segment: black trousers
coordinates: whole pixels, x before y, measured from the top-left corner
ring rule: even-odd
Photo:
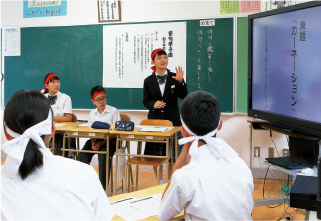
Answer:
[[[98,154],[99,168],[99,178],[102,185],[105,190],[106,190],[106,154]],[[111,158],[112,158],[116,149],[116,138],[109,140],[109,159],[110,157],[109,166],[109,176],[110,178],[110,174],[112,162]],[[80,152],[78,156],[78,160],[85,163],[90,164],[95,153],[88,153]],[[92,150],[91,148],[92,144],[91,143],[91,139],[87,140],[82,150]],[[106,151],[107,145],[107,143],[101,147],[99,151]],[[103,139],[97,139],[98,143],[99,142],[103,141]]]

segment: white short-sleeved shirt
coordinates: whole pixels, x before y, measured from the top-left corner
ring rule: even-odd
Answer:
[[[57,99],[55,104],[53,105],[51,105],[53,111],[53,115],[56,116],[64,116],[65,113],[69,113],[72,114],[72,104],[70,96],[67,95],[58,91],[55,95],[57,95]],[[45,94],[44,94],[47,98],[51,94],[47,93]]]
[[[189,164],[175,171],[172,177],[171,183],[162,200],[158,215],[159,220],[168,220],[178,214],[185,208],[184,220],[252,220],[251,213],[254,206],[252,196],[254,186],[252,174],[249,168],[244,162],[226,142],[218,138],[214,138],[219,140],[220,145],[226,150],[225,156],[229,156],[229,153],[233,153],[227,160],[223,158],[219,159],[215,156],[207,144],[199,147],[198,151],[199,161],[192,159]]]
[[[114,217],[114,212],[98,178],[97,174],[91,166],[86,164],[59,156],[48,155],[44,162],[44,166],[38,169],[24,180],[17,176],[13,179],[8,177],[2,171],[1,178],[1,220],[95,220],[110,220]]]
[[[110,106],[106,104],[105,108],[102,114],[100,114],[97,108],[92,110],[90,113],[90,117],[89,122],[93,122],[98,121],[104,122],[110,124],[114,124],[121,119],[120,118],[119,110],[114,107]]]

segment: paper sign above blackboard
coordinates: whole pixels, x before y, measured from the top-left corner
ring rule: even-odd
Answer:
[[[67,14],[67,1],[55,0],[57,1],[47,0],[41,0],[43,1],[35,0],[24,0],[23,3],[23,18],[45,17],[58,16],[66,16]]]

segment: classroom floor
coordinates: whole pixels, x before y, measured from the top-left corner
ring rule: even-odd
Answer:
[[[290,217],[292,221],[293,220],[305,220],[305,214],[297,209],[289,207],[288,209],[286,205],[283,204],[275,208],[270,208],[265,206],[259,207],[254,207],[252,213],[253,220],[278,220],[282,218]],[[139,190],[154,186],[156,185],[156,178],[153,170],[147,169],[139,169],[139,181],[138,190]],[[267,179],[265,183],[265,189],[264,194],[266,199],[269,193],[274,193],[278,191],[283,182],[282,180]],[[264,179],[254,179],[254,186],[253,199],[257,199],[262,198],[263,192],[263,185]],[[134,183],[135,181],[135,177],[136,171],[133,167],[133,171]],[[121,181],[117,181],[117,187],[121,187]],[[5,161],[2,157],[1,161],[1,165],[3,165]],[[98,172],[98,166],[93,166],[96,171]],[[122,193],[120,189],[117,193],[118,194]],[[271,207],[277,206],[276,205],[272,205]],[[271,197],[277,197],[272,195]],[[284,212],[286,209],[287,213]]]

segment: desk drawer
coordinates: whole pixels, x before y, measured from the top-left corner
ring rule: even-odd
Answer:
[[[132,140],[147,140],[164,141],[166,138],[166,136],[157,136],[135,135],[131,135],[119,134],[120,138],[128,140],[134,139]]]
[[[80,137],[97,138],[107,138],[107,133],[103,133],[87,132],[77,132],[67,131],[66,134],[69,137]]]

